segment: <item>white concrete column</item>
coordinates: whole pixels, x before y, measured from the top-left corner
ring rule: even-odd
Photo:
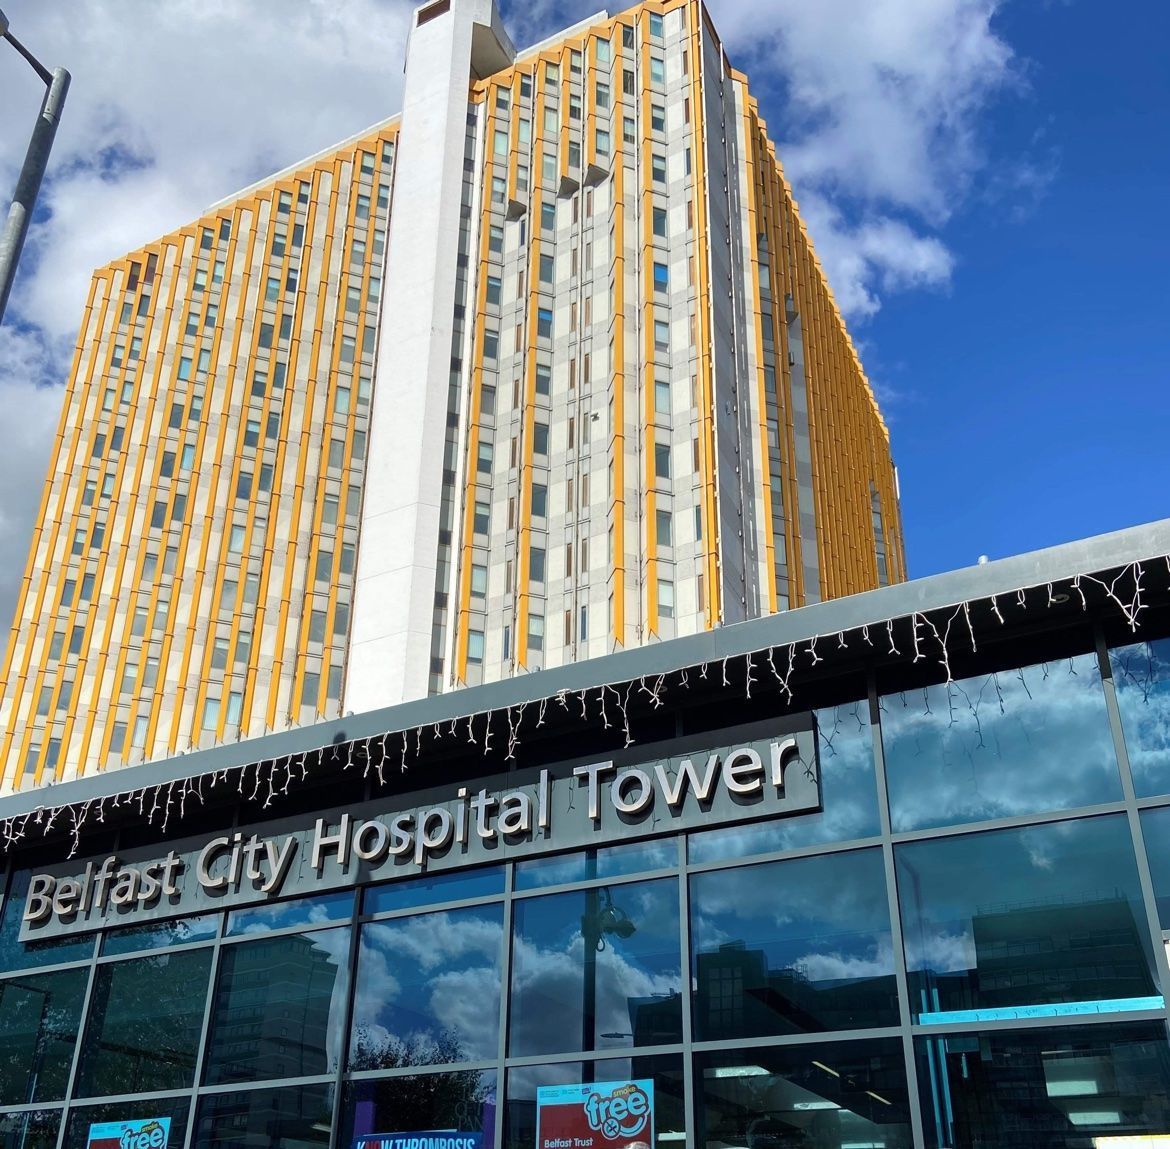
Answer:
[[[367,465],[343,711],[363,712],[427,694],[436,570],[447,400],[452,341],[469,82],[507,66],[515,55],[492,0],[437,0],[416,10],[408,47],[402,121],[396,157],[378,351],[369,432]]]

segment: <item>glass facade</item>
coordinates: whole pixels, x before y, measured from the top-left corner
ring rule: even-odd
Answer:
[[[626,1080],[653,1081],[655,1149],[894,1149],[993,1146],[997,1149],[1130,1149],[1170,1143],[1170,1058],[1165,1001],[1170,910],[1170,771],[1161,700],[1170,698],[1170,655],[1156,642],[1015,669],[903,693],[881,689],[816,712],[824,800],[822,812],[492,865],[39,943],[20,943],[19,920],[31,872],[23,861],[9,871],[0,931],[0,1149],[85,1149],[93,1124],[166,1118],[169,1148],[224,1146],[340,1147],[380,1135],[432,1130],[471,1135],[485,1149],[534,1149],[540,1087]]]

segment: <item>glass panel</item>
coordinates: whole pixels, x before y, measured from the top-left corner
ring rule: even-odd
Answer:
[[[1170,792],[1170,638],[1113,649],[1109,652],[1134,783],[1138,797]]]
[[[863,701],[817,711],[816,718],[823,801],[823,812],[741,826],[727,827],[691,834],[687,845],[691,862],[706,862],[873,836],[880,833],[868,703]]]
[[[333,1085],[320,1084],[292,1088],[258,1090],[207,1096],[201,1099],[192,1143],[193,1149],[302,1149],[318,1146],[327,1149],[332,1125]]]
[[[884,1149],[909,1149],[912,1143],[905,1066],[901,1044],[896,1038],[873,1041],[819,1043],[761,1049],[743,1053],[706,1054],[696,1057],[697,1146],[716,1149],[726,1146],[747,1146],[753,1149],[851,1149],[862,1146]],[[964,1146],[984,1143],[963,1141]]]
[[[210,948],[101,965],[96,972],[90,1014],[81,1056],[76,1093],[81,1096],[150,1092],[189,1087],[193,1082],[200,1033],[202,1029],[212,954]]]
[[[1170,807],[1142,811],[1140,815],[1144,842],[1149,863],[1159,919],[1165,937],[1170,935]]]
[[[691,878],[691,914],[696,1040],[716,1040],[898,1024],[899,1016],[884,870],[880,849],[784,861],[696,875]]]
[[[24,968],[64,963],[91,957],[94,951],[94,937],[87,935],[74,939],[65,938],[25,944],[19,941],[21,918],[31,879],[32,870],[21,870],[12,874],[7,899],[0,914],[0,970],[13,971]]]
[[[369,1069],[495,1059],[498,1054],[499,1011],[503,957],[503,906],[493,905],[392,919],[363,926],[356,986],[350,1069]]]
[[[679,889],[675,879],[660,880],[525,899],[515,902],[510,1048],[514,1056],[681,1041]]]
[[[390,1079],[352,1083],[345,1088],[341,1145],[358,1147],[359,1140],[393,1134],[438,1130],[482,1135],[481,1149],[491,1149],[494,1138],[496,1106],[496,1073],[469,1071],[397,1077]]]
[[[653,842],[622,844],[592,851],[520,861],[515,865],[514,886],[516,890],[527,890],[600,878],[623,876],[676,867],[678,860],[677,840],[673,837]]]
[[[367,889],[364,895],[364,913],[370,914],[421,907],[447,902],[504,894],[504,867],[498,866],[477,868],[461,872],[435,874],[409,880],[392,882]]]
[[[229,912],[226,931],[226,936],[255,935],[298,926],[305,927],[350,919],[352,913],[354,896],[352,891],[345,890],[338,892]]]
[[[61,1115],[60,1110],[42,1110],[0,1115],[0,1149],[55,1149],[57,1141]]]
[[[533,1149],[537,1144],[537,1090],[543,1086],[572,1085],[592,1082],[619,1083],[644,1080],[653,1081],[653,1101],[654,1149],[680,1149],[685,1144],[687,1127],[683,1088],[682,1060],[677,1054],[645,1057],[631,1057],[515,1068],[508,1072],[504,1135],[504,1149]],[[590,1140],[595,1149],[651,1149],[647,1129],[628,1137],[609,1138],[600,1130]],[[563,1140],[556,1138],[556,1123],[549,1131],[550,1117],[554,1123],[557,1119],[546,1107],[541,1119],[542,1141],[563,1144]]]
[[[997,1149],[1142,1149],[1165,1144],[1170,1133],[1170,1056],[1164,1023],[1140,1023],[1017,1030],[917,1039],[916,1046],[925,1142],[932,1149],[956,1146],[993,1146]]]
[[[1121,788],[1096,655],[1087,653],[1058,663],[1042,664],[883,697],[881,722],[893,830],[902,831],[1082,806],[1121,799]]]
[[[19,976],[0,982],[0,1104],[11,1105],[64,1099],[89,971],[85,967],[51,974]]]
[[[217,1084],[271,1078],[319,1075],[337,1069],[348,981],[350,927],[338,929],[280,936],[223,947],[221,951],[212,1022],[208,1039],[206,1083]]]
[[[145,1132],[144,1126],[151,1126],[158,1122],[167,1136],[163,1149],[179,1149],[185,1139],[189,1106],[188,1097],[140,1099],[71,1108],[63,1149],[90,1149],[90,1133],[93,1126],[115,1124],[124,1132],[129,1127],[134,1131]],[[119,1128],[109,1130],[118,1141],[100,1141],[92,1149],[120,1149]]]
[[[1152,955],[1128,824],[1121,815],[967,835],[894,847],[913,1012],[925,1023],[980,1021],[1023,1016],[1059,1016],[1161,1006],[1151,971]]]
[[[103,955],[126,954],[144,950],[157,949],[209,940],[215,937],[219,917],[216,913],[198,916],[160,921],[108,931],[104,936],[102,951]]]

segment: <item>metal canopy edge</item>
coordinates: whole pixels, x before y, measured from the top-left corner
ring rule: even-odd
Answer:
[[[858,628],[1062,580],[1112,570],[1170,555],[1170,518],[1151,523],[769,615],[697,635],[682,637],[541,671],[228,744],[23,791],[0,799],[0,818],[16,817],[33,811],[95,800],[256,762],[316,751],[323,747],[441,723],[613,683],[619,683]]]

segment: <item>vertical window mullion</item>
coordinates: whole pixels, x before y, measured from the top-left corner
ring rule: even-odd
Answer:
[[[891,835],[891,818],[887,787],[881,727],[881,716],[875,674],[871,668],[867,674],[870,726],[882,851],[886,885],[899,1013],[913,1144],[920,1147],[925,1144],[918,1084],[914,1039],[910,1031],[911,1015],[907,967]]]
[[[1170,957],[1164,944],[1160,916],[1158,910],[1149,860],[1144,841],[1144,830],[1136,803],[1136,795],[1112,669],[1103,629],[1098,622],[1094,627],[1094,635],[1107,713],[1120,775],[1127,819],[1133,843],[1144,909],[1150,934],[1155,966],[1164,1001],[1170,1000]]]

